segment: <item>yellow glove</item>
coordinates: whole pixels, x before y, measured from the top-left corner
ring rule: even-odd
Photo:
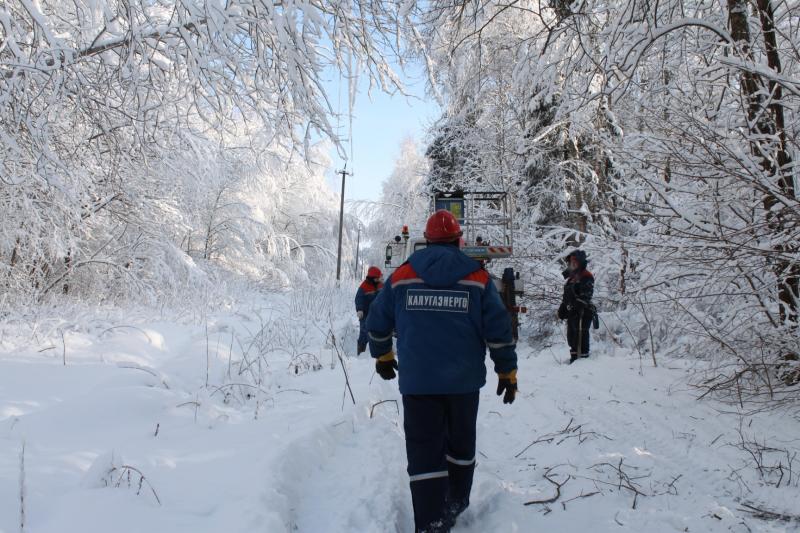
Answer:
[[[515,396],[518,389],[517,386],[516,369],[515,369],[507,373],[498,373],[498,380],[497,395],[499,396],[505,392],[503,399],[503,404],[510,404],[514,402]]]
[[[395,358],[395,352],[391,351],[381,356],[376,359],[376,372],[385,380],[390,380],[395,378],[396,374],[395,370],[398,369],[398,364]]]

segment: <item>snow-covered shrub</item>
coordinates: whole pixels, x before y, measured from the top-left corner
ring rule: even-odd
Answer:
[[[684,3],[667,2],[654,11],[647,3],[612,2],[579,8],[567,2],[477,6],[433,4],[426,11],[420,33],[434,91],[444,97],[444,115],[431,131],[429,186],[475,190],[500,189],[516,198],[516,266],[529,281],[527,304],[536,339],[546,336],[561,284],[557,259],[576,244],[588,250],[597,279],[596,301],[601,312],[601,335],[636,348],[655,362],[657,353],[719,361],[718,371],[702,381],[704,388],[737,401],[747,397],[774,402],[799,400],[795,367],[800,349],[798,329],[800,270],[800,226],[796,176],[798,100],[796,88],[800,65],[792,51],[800,42],[791,6],[767,1],[756,6],[737,0],[724,4],[691,3],[691,19]]]

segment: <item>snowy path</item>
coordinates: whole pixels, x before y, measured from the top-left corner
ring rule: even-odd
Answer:
[[[464,516],[455,532],[520,531],[653,531],[800,531],[800,525],[758,522],[737,510],[740,500],[785,510],[796,509],[797,488],[758,488],[759,482],[745,454],[733,445],[739,442],[737,416],[720,414],[710,402],[697,402],[684,383],[686,371],[676,368],[640,368],[638,358],[604,355],[571,367],[555,362],[549,353],[539,355],[527,351],[521,361],[522,396],[514,406],[503,406],[488,385],[483,391],[479,428],[479,461],[472,507]],[[368,403],[398,397],[392,386],[373,382],[368,400],[350,420],[333,425],[311,438],[313,444],[288,453],[301,466],[293,499],[294,525],[298,531],[409,531],[411,512],[405,481],[402,435],[397,428],[403,423],[391,404],[379,406],[381,415],[370,421],[366,413]],[[777,416],[744,419],[745,433],[796,451],[800,442],[797,421]],[[524,502],[554,496],[554,487],[542,476],[550,466],[558,482],[571,476],[562,488],[562,497],[554,504],[523,506]],[[362,384],[371,377],[369,362],[354,361],[354,382]],[[640,494],[633,509],[634,492],[618,488],[620,467]]]
[[[738,442],[737,417],[719,414],[710,403],[697,402],[683,383],[684,370],[646,367],[641,375],[637,358],[603,356],[571,366],[556,363],[550,355],[524,354],[520,367],[523,395],[512,407],[502,405],[488,385],[483,391],[479,427],[479,462],[472,505],[454,532],[521,531],[608,532],[729,531],[800,531],[800,524],[763,523],[736,511],[740,500],[787,510],[797,509],[798,489],[761,489],[741,450],[732,445]],[[409,531],[410,503],[405,487],[403,444],[396,426],[358,416],[338,434],[332,433],[321,449],[328,451],[326,465],[305,470],[307,492],[299,494],[297,530],[302,531]],[[781,417],[745,419],[750,434],[796,450],[800,441],[796,419],[789,430]],[[553,480],[564,482],[558,502],[523,506],[526,501],[551,498],[556,488],[543,476],[550,467]],[[619,489],[620,471],[630,479],[632,489]],[[388,408],[389,419],[401,424],[401,418]],[[406,529],[397,527],[398,519],[406,521]],[[748,495],[745,484],[757,491]]]
[[[145,322],[107,332],[108,324],[89,325],[65,336],[68,365],[62,366],[61,346],[43,351],[7,336],[0,346],[0,533],[19,532],[20,449],[25,442],[26,531],[63,533],[128,532],[303,532],[411,532],[412,514],[405,469],[402,417],[391,400],[400,400],[395,384],[375,378],[369,358],[347,360],[357,405],[344,396],[342,367],[330,365],[331,353],[319,343],[314,349],[323,368],[295,375],[285,369],[294,356],[271,360],[267,381],[250,399],[227,398],[216,386],[230,370],[230,338],[254,327],[240,316],[216,319],[207,333],[199,326]],[[711,402],[697,402],[685,383],[687,372],[675,361],[666,368],[639,367],[638,358],[608,350],[570,367],[555,360],[550,349],[539,353],[524,348],[520,362],[521,395],[513,406],[504,406],[493,393],[494,376],[483,391],[478,432],[479,459],[472,504],[453,533],[520,532],[649,532],[797,531],[800,524],[758,520],[739,510],[744,502],[784,512],[798,512],[800,461],[795,462],[791,486],[766,487],[740,443],[739,423],[745,436],[791,452],[800,449],[800,422],[786,413],[745,417],[719,413]],[[559,498],[551,503],[524,506],[527,501],[553,498],[556,482],[562,484]],[[139,469],[147,479],[140,491],[135,472],[129,481],[125,465]],[[206,349],[210,350],[210,387],[205,387]],[[775,465],[781,457],[767,453],[766,463]]]
[[[312,435],[304,442],[293,445],[287,453],[287,477],[295,480],[290,489],[293,505],[291,510],[292,524],[297,531],[356,531],[366,533],[391,531],[402,533],[413,519],[410,506],[406,505],[406,485],[404,477],[394,471],[404,458],[404,445],[401,433],[393,422],[380,416],[372,420],[365,416],[357,416],[350,420],[345,420]]]

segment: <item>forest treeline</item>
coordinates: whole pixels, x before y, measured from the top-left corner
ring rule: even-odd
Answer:
[[[328,276],[335,258],[336,199],[325,187],[325,143],[340,146],[326,80],[337,70],[353,81],[358,73],[383,90],[404,90],[396,66],[414,60],[427,68],[430,96],[442,104],[443,114],[430,131],[423,154],[407,146],[368,231],[375,243],[390,236],[397,221],[417,217],[431,189],[490,189],[508,191],[515,199],[518,268],[541,292],[531,298],[532,322],[552,307],[552,287],[558,286],[557,258],[574,245],[588,250],[601,289],[601,311],[611,341],[629,339],[643,355],[716,356],[722,363],[701,383],[711,392],[782,402],[798,399],[798,310],[800,207],[797,196],[800,11],[795,0],[606,1],[412,2],[209,0],[114,1],[10,0],[0,6],[0,276],[7,306],[57,297],[164,300],[217,285],[221,271],[276,286]]]

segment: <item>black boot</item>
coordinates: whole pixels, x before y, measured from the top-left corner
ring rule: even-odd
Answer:
[[[361,355],[360,354],[365,352],[367,348],[367,345],[358,343],[360,344],[357,345],[357,355]]]
[[[469,504],[468,500],[463,500],[459,501],[447,501],[445,505],[445,520],[449,525],[451,527],[455,526],[458,516],[462,513],[468,508]]]
[[[570,359],[568,364],[573,364],[578,358],[577,354],[575,353],[571,353],[570,355]]]
[[[416,533],[449,533],[452,525],[448,523],[444,520],[440,520],[429,525],[422,529],[416,529]]]

